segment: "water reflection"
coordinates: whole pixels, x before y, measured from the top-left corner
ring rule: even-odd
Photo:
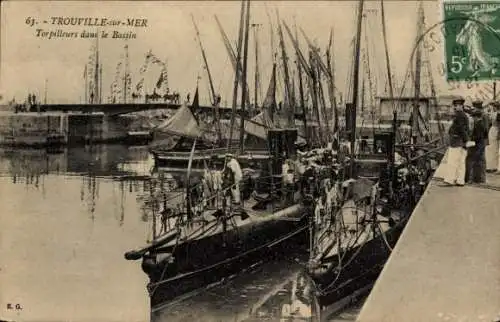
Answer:
[[[175,196],[182,196],[185,172],[155,169],[153,160],[145,147],[131,148],[118,145],[102,145],[65,149],[59,153],[50,153],[45,150],[0,149],[0,186],[3,200],[2,228],[7,229],[0,245],[1,257],[9,259],[11,266],[0,270],[2,293],[9,295],[0,301],[22,301],[31,307],[31,311],[36,320],[96,320],[92,314],[100,314],[110,321],[141,321],[146,309],[149,316],[149,300],[146,289],[147,279],[138,262],[124,261],[123,254],[151,239],[161,211],[168,203],[171,208]],[[218,286],[186,298],[152,314],[155,321],[300,321],[312,319],[311,293],[296,257],[305,263],[307,251],[302,248],[290,254],[289,259],[272,261],[256,267]],[[37,264],[36,277],[28,269],[34,260]],[[57,312],[47,308],[56,306],[65,308]],[[44,282],[40,285],[39,276],[44,276]],[[45,305],[39,298],[47,299]]]
[[[137,196],[141,189],[140,178],[146,178],[144,174],[122,165],[131,162],[147,162],[147,151],[130,151],[125,147],[103,147],[98,150],[81,148],[69,149],[57,154],[48,153],[44,150],[0,150],[0,195],[2,231],[0,250],[2,265],[0,272],[0,283],[2,290],[0,301],[0,316],[6,320],[85,321],[149,321],[149,298],[145,287],[147,279],[138,266],[123,259],[123,253],[145,242],[151,227],[141,220]],[[23,312],[5,311],[8,303],[22,303]]]
[[[244,274],[240,274],[233,279],[223,284],[203,291],[190,297],[164,307],[160,310],[151,314],[153,322],[176,321],[243,321],[247,322],[254,321],[312,321],[311,298],[311,293],[303,273],[303,267],[294,260],[275,260],[256,267]]]
[[[121,227],[125,221],[125,199],[127,194],[132,194],[139,207],[140,221],[151,223],[150,232],[147,240],[151,238],[159,217],[160,210],[166,208],[167,200],[175,208],[174,202],[181,203],[179,198],[184,182],[185,174],[184,170],[168,171],[154,168],[154,160],[145,147],[129,147],[121,145],[91,145],[91,146],[68,148],[56,153],[41,149],[6,149],[0,150],[0,176],[10,177],[13,184],[24,184],[27,189],[41,189],[44,196],[46,191],[45,181],[48,176],[70,176],[80,181],[79,199],[85,206],[89,217],[93,222],[96,218],[96,205],[100,198],[100,188],[102,184],[110,185],[112,189],[112,199],[118,203],[118,215],[116,219]]]
[[[148,152],[146,147],[131,148],[119,145],[96,145],[83,147],[69,148],[56,153],[41,149],[0,149],[0,176],[10,177],[13,184],[23,184],[28,188],[42,189],[42,193],[45,193],[45,180],[48,175],[55,175],[76,176],[80,178],[80,200],[86,204],[90,216],[94,221],[96,203],[100,196],[100,185],[105,180],[117,181],[112,192],[119,195],[120,203],[120,214],[119,222],[123,225],[124,215],[124,199],[126,189],[130,193],[143,193],[150,190],[147,185],[142,185],[141,181],[149,181],[154,168],[154,162]]]
[[[119,145],[93,145],[91,146],[68,148],[63,150],[58,153],[52,153],[43,149],[4,149],[0,150],[0,173],[17,178],[29,179],[31,177],[38,177],[45,174],[59,174],[63,173],[77,175],[89,175],[108,178],[129,176],[133,179],[141,179],[150,175],[154,165],[154,161],[148,152],[146,147],[130,147]]]

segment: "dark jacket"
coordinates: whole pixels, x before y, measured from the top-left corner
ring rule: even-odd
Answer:
[[[474,126],[471,135],[471,140],[475,141],[477,147],[483,147],[487,145],[489,128],[489,121],[482,112],[478,112],[474,114]]]
[[[486,128],[486,137],[484,143],[487,145],[491,144],[490,143],[490,141],[488,137],[488,133],[490,132],[491,125],[492,126],[490,118],[487,113],[481,113],[482,115],[483,121]]]
[[[469,123],[468,118],[465,112],[461,111],[455,113],[451,126],[448,132],[450,139],[450,147],[464,147],[469,138]]]

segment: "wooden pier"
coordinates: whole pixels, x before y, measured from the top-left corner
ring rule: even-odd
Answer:
[[[364,305],[357,320],[361,322],[450,321],[500,321],[500,175],[488,174],[487,184],[446,187],[439,176],[439,169],[416,208],[407,226]]]

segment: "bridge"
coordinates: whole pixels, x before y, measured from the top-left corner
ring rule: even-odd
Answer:
[[[163,103],[123,103],[119,104],[40,104],[40,110],[45,111],[79,112],[87,113],[96,112],[101,112],[110,115],[118,115],[151,110],[166,109],[175,110],[181,107],[181,104]],[[211,106],[198,106],[195,110],[207,113],[215,113],[215,107]],[[232,112],[232,108],[228,107],[218,107],[222,117],[223,116],[229,116]],[[251,111],[246,111],[246,115],[252,114]],[[242,111],[238,109],[236,111],[239,115]]]
[[[442,164],[422,197],[361,311],[357,322],[398,322],[413,321],[438,322],[447,321],[500,321],[500,176],[488,173],[487,184],[468,185],[464,187],[446,186],[441,182]]]

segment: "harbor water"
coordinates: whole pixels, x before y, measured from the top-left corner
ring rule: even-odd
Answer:
[[[55,153],[40,149],[0,149],[0,186],[2,235],[0,241],[0,282],[2,286],[0,318],[6,320],[49,321],[292,321],[280,318],[284,311],[291,312],[300,320],[310,315],[310,298],[298,295],[307,283],[300,278],[307,255],[303,248],[283,258],[262,262],[247,270],[220,282],[193,292],[150,312],[149,296],[146,289],[147,279],[141,268],[140,261],[128,261],[123,258],[125,252],[143,245],[152,238],[154,213],[150,206],[151,177],[155,177],[160,170],[154,168],[154,162],[146,147],[128,147],[120,145],[97,145],[64,149]],[[341,313],[330,317],[330,321],[354,321],[360,307],[359,303]],[[171,189],[181,186],[183,182],[177,182]],[[177,174],[170,178],[183,178]]]

